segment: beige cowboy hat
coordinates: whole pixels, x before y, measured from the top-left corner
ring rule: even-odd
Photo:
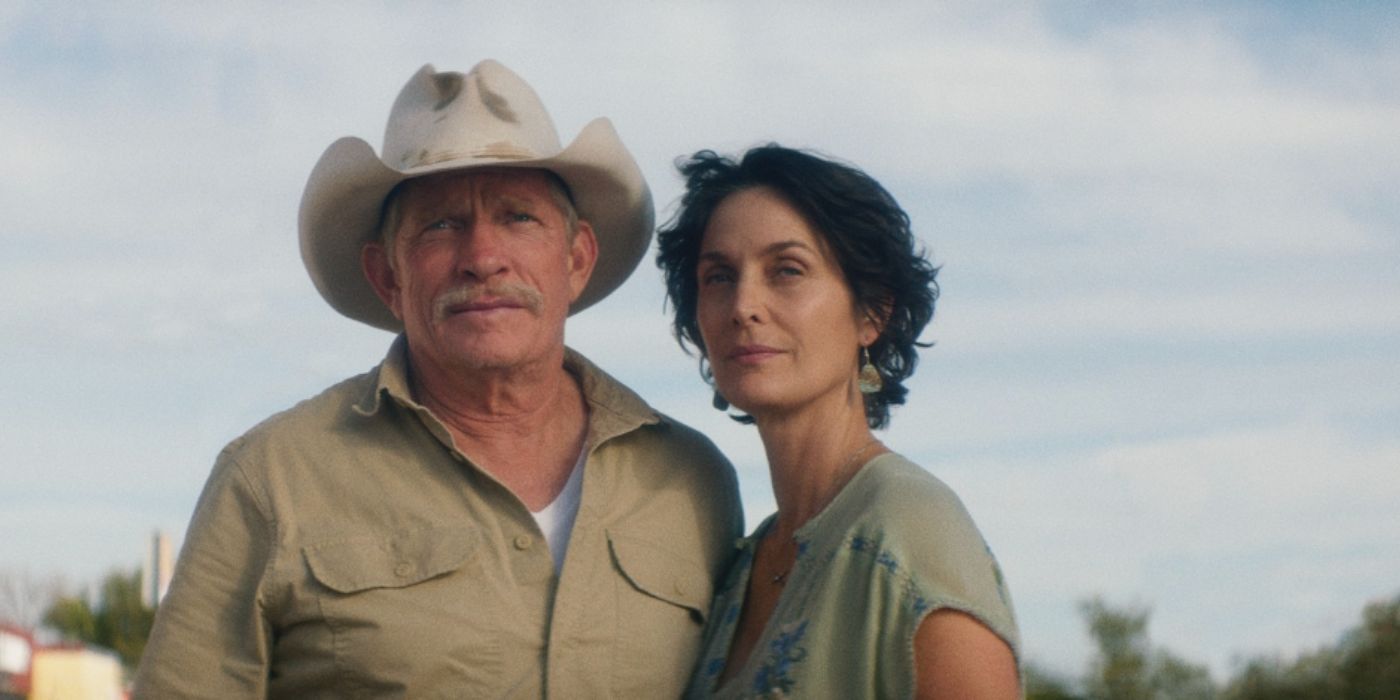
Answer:
[[[308,179],[299,212],[300,249],[303,261],[317,290],[340,314],[395,333],[403,327],[376,295],[361,271],[361,247],[377,235],[383,200],[397,184],[411,178],[452,170],[482,167],[540,168],[554,172],[568,185],[580,218],[590,222],[598,240],[598,258],[591,279],[569,310],[574,314],[607,296],[629,276],[649,246],[655,217],[650,191],[638,167],[606,117],[590,121],[567,148],[561,148],[557,130],[532,87],[497,61],[485,60],[466,73],[438,72],[427,64],[405,84],[390,112],[381,155],[362,139],[347,136],[336,141],[324,152]]]

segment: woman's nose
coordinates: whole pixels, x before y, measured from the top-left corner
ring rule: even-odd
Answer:
[[[757,288],[757,286],[741,277],[735,285],[732,314],[732,321],[737,325],[761,322],[762,312],[762,290]]]

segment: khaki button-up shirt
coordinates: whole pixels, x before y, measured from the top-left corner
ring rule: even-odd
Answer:
[[[708,439],[651,409],[640,398],[571,350],[565,364],[579,381],[589,409],[581,502],[561,571],[557,576],[544,537],[523,503],[454,448],[445,426],[409,395],[403,339],[398,340],[381,366],[269,419],[224,448],[197,504],[171,585],[161,607],[135,683],[137,697],[676,697],[694,665],[711,595],[742,526],[734,471]]]

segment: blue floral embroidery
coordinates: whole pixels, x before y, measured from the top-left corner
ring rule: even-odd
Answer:
[[[861,552],[876,552],[876,564],[884,567],[891,573],[897,572],[899,568],[899,563],[889,551],[878,549],[876,541],[864,537],[856,536],[851,539],[850,544],[852,551]]]
[[[705,667],[705,674],[707,678],[712,678],[718,675],[723,669],[726,661],[721,657],[716,657],[709,660]]]
[[[891,573],[895,573],[898,569],[899,565],[897,560],[886,550],[882,550],[878,555],[876,560],[878,564],[883,566]]]
[[[794,665],[804,660],[807,654],[805,647],[799,644],[805,634],[807,620],[785,625],[779,629],[777,636],[769,644],[769,653],[754,677],[753,690],[762,698],[780,698],[790,694],[796,684],[791,675]]]
[[[921,616],[931,607],[931,604],[928,600],[921,596],[916,596],[912,604],[912,608],[913,612],[916,617]]]

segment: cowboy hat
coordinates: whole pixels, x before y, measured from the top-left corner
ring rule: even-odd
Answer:
[[[361,270],[360,256],[363,245],[377,237],[383,201],[395,186],[408,179],[440,172],[482,167],[538,168],[552,171],[566,183],[580,217],[591,224],[598,241],[598,259],[590,280],[569,309],[572,315],[605,297],[624,282],[648,248],[655,214],[650,192],[640,170],[606,117],[588,123],[567,148],[561,148],[556,128],[535,92],[517,75],[496,61],[484,60],[467,73],[437,72],[431,64],[423,66],[404,86],[390,112],[381,155],[362,139],[347,136],[334,142],[321,157],[309,177],[299,209],[300,254],[316,288],[331,306],[348,317],[397,333],[403,327],[375,293]]]

